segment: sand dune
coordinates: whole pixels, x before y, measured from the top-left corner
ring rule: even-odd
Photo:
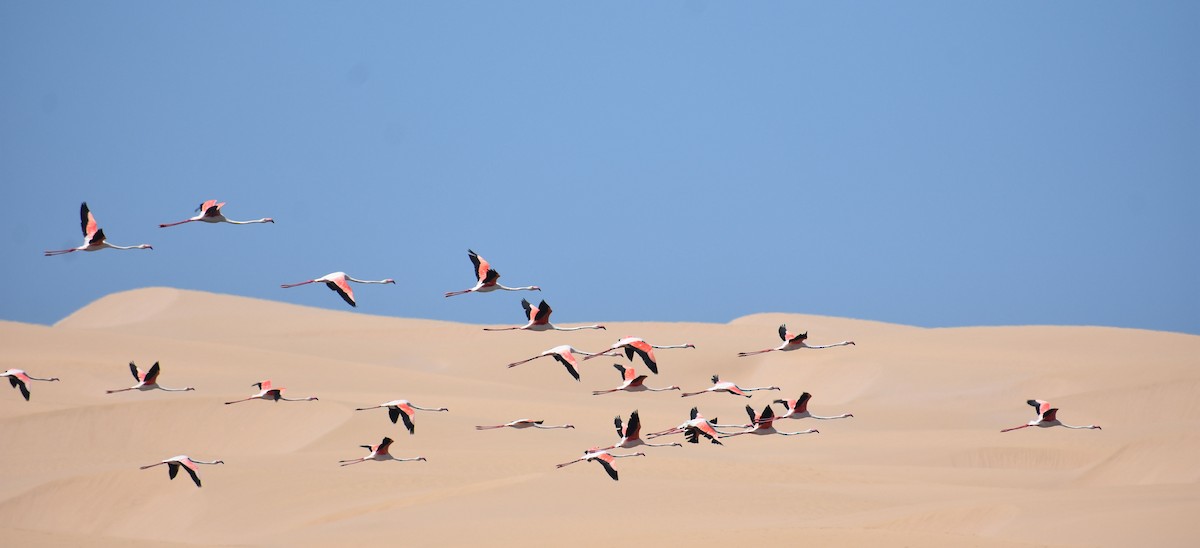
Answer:
[[[151,288],[109,295],[50,327],[0,321],[1,366],[64,379],[59,383],[32,383],[30,403],[6,388],[0,395],[0,522],[6,545],[346,545],[372,541],[437,545],[594,546],[632,538],[637,543],[801,542],[821,546],[1195,545],[1200,537],[1200,337],[1129,329],[1045,326],[933,329],[802,314],[754,314],[726,324],[607,322],[608,331],[486,333],[476,325],[371,316],[169,288]],[[595,462],[555,468],[593,446],[616,442],[612,418],[639,409],[646,432],[682,423],[693,405],[724,423],[745,424],[747,403],[759,410],[775,398],[796,398],[806,390],[814,395],[808,409],[817,414],[855,413],[854,419],[780,421],[780,431],[820,428],[821,434],[790,437],[740,436],[715,444],[645,449],[648,457],[617,460],[622,481],[612,482]],[[578,383],[549,357],[509,369],[504,365],[564,343],[595,352],[627,334],[660,344],[695,343],[698,349],[658,351],[660,372],[646,383],[700,391],[713,373],[744,386],[779,385],[783,391],[757,392],[749,399],[714,393],[681,400],[676,392],[590,395],[621,384],[610,357],[581,363]],[[736,358],[736,352],[777,346],[776,326],[785,322],[818,344],[853,339],[857,346]],[[1028,429],[1002,434],[998,430],[1033,419],[1026,398],[1050,400],[1065,423],[1103,425],[1103,430]],[[195,386],[194,392],[103,393],[134,384],[126,363],[161,363],[163,386]],[[180,453],[227,464],[201,467],[204,488],[196,489],[185,476],[169,482],[164,468],[137,468]],[[353,411],[396,398],[452,411],[417,413],[415,436],[388,421],[385,410]],[[394,455],[428,457],[428,462],[368,463],[340,469],[336,461],[361,456],[385,435],[395,438]],[[292,396],[317,395],[320,401],[221,403],[254,394],[250,384],[270,377]],[[576,430],[476,430],[472,427],[527,417],[577,425]]]

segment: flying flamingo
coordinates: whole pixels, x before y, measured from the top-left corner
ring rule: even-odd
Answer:
[[[82,202],[80,211],[82,232],[84,236],[84,243],[79,247],[61,250],[51,250],[43,252],[45,256],[50,256],[64,254],[76,251],[96,251],[107,248],[120,250],[137,249],[153,249],[149,244],[143,244],[132,246],[117,246],[107,242],[103,230],[99,228],[86,203]]]
[[[662,436],[683,433],[688,443],[698,443],[701,436],[706,437],[712,444],[723,445],[717,438],[721,433],[716,430],[718,418],[705,419],[699,412],[697,407],[692,407],[689,420],[673,428],[646,435],[651,439]]]
[[[1041,400],[1028,400],[1027,404],[1033,407],[1038,414],[1038,418],[1024,425],[1002,430],[1001,433],[1033,426],[1044,428],[1059,426],[1071,429],[1101,429],[1101,427],[1096,425],[1076,426],[1065,424],[1056,419],[1058,408],[1051,408],[1049,402]]]
[[[316,401],[319,399],[314,396],[303,398],[287,398],[282,396],[282,392],[286,389],[282,387],[273,387],[271,380],[266,380],[252,384],[251,386],[260,388],[260,392],[244,399],[227,402],[224,403],[227,405],[247,401],[254,399],[269,400],[276,402],[281,400],[284,401]]]
[[[782,419],[795,419],[810,418],[824,420],[847,418],[855,416],[850,413],[834,416],[821,416],[813,415],[807,411],[807,405],[811,397],[810,393],[804,392],[799,399],[791,400],[774,400],[774,403],[782,404],[785,408],[785,413],[776,417],[777,420]]]
[[[556,468],[561,468],[577,462],[590,461],[599,462],[614,481],[618,480],[618,473],[612,464],[614,459],[621,458],[641,456],[645,456],[645,453],[640,452],[631,454],[621,455],[616,455],[608,452],[597,447],[584,451],[584,455],[572,461],[556,465]]]
[[[550,330],[567,331],[573,331],[585,329],[607,329],[602,325],[593,325],[565,328],[555,326],[549,323],[549,320],[552,310],[544,299],[541,301],[537,308],[534,308],[529,301],[522,299],[522,305],[529,322],[525,325],[502,328],[484,328],[485,331],[521,330],[538,331],[546,331]]]
[[[580,376],[576,368],[578,363],[574,355],[576,353],[589,357],[597,355],[606,355],[613,356],[617,355],[610,351],[600,354],[593,354],[581,351],[569,345],[561,345],[542,352],[538,355],[527,359],[508,364],[507,367],[511,368],[545,356],[553,356],[555,360],[562,364],[570,375],[576,380],[580,380]]]
[[[289,288],[312,283],[325,283],[327,287],[340,295],[351,307],[356,307],[354,294],[348,282],[353,282],[367,284],[395,284],[394,279],[386,279],[377,281],[361,280],[350,277],[343,272],[334,272],[321,277],[302,282],[290,284],[282,284],[281,288]]]
[[[356,459],[343,460],[339,461],[340,466],[346,466],[363,462],[370,460],[381,461],[386,461],[391,460],[403,462],[410,461],[427,461],[426,457],[400,458],[394,456],[389,453],[389,448],[393,441],[390,437],[385,437],[378,446],[362,445],[360,447],[367,449],[371,452],[367,456]]]
[[[30,393],[25,383],[31,381],[59,381],[60,379],[56,377],[46,379],[29,376],[24,370],[18,369],[10,369],[0,374],[0,378],[8,377],[10,383],[13,388],[18,388],[26,401],[30,400]]]
[[[774,351],[791,351],[801,349],[822,349],[840,346],[855,345],[855,341],[844,341],[837,343],[826,345],[809,345],[805,342],[808,337],[807,332],[796,334],[788,332],[786,328],[786,324],[780,324],[778,331],[780,338],[785,342],[778,347],[756,351],[739,353],[738,357],[744,357]]]
[[[398,419],[402,418],[405,426],[410,434],[414,434],[415,428],[412,418],[416,410],[446,412],[450,410],[444,407],[438,408],[426,408],[417,406],[406,400],[401,399],[387,402],[375,406],[363,408],[356,408],[356,411],[369,410],[387,407],[391,423],[395,424]]]
[[[618,370],[624,381],[622,385],[616,388],[608,390],[593,391],[593,395],[599,395],[619,391],[637,392],[646,391],[661,391],[680,390],[679,386],[671,386],[664,388],[653,388],[645,386],[643,383],[647,376],[645,375],[637,375],[635,369],[631,367],[627,368],[619,364],[613,364],[614,368]]]
[[[617,443],[603,449],[608,450],[617,448],[632,449],[637,446],[658,447],[667,447],[671,446],[682,447],[682,444],[677,443],[659,444],[653,444],[645,442],[640,436],[640,431],[641,427],[639,413],[636,409],[629,417],[628,423],[623,428],[621,418],[619,415],[614,418],[614,425],[620,438]]]
[[[745,430],[738,432],[719,436],[725,438],[746,434],[766,435],[775,434],[787,436],[805,434],[818,433],[817,429],[809,429],[804,431],[794,432],[780,432],[775,429],[773,425],[776,419],[772,408],[768,404],[760,415],[756,415],[754,410],[751,406],[747,405],[746,410],[751,419],[751,423],[745,426]]]
[[[170,388],[162,387],[157,384],[157,378],[160,372],[160,366],[159,362],[155,362],[144,374],[140,372],[134,362],[130,362],[129,367],[132,374],[138,383],[131,387],[122,389],[111,390],[107,390],[106,393],[114,393],[135,390],[145,391],[152,390],[175,391],[189,391],[196,390],[192,387],[178,388]]]
[[[701,391],[690,393],[682,393],[680,397],[687,397],[710,392],[724,392],[749,398],[752,396],[744,392],[764,390],[781,390],[776,386],[746,388],[742,388],[731,382],[721,382],[718,375],[713,375],[711,378],[713,386]]]
[[[192,459],[185,455],[179,455],[161,461],[157,463],[139,467],[143,470],[165,464],[169,466],[169,478],[174,480],[181,466],[191,477],[197,487],[201,487],[201,481],[197,474],[197,464],[203,464],[207,465],[224,464],[222,460],[208,461],[204,461]]]
[[[200,214],[180,222],[160,224],[159,228],[169,227],[192,222],[218,223],[223,222],[231,224],[245,224],[268,223],[274,223],[273,218],[263,218],[255,220],[245,221],[238,221],[227,219],[221,212],[221,208],[226,204],[223,202],[218,203],[217,200],[207,200],[197,207],[195,211],[202,212]]]
[[[473,292],[485,293],[497,290],[516,291],[528,290],[529,291],[541,291],[540,287],[535,286],[515,287],[508,287],[498,284],[498,280],[500,275],[495,269],[491,268],[488,262],[470,249],[469,248],[468,255],[474,266],[477,282],[475,286],[469,289],[460,291],[447,292],[444,296],[448,297]]]
[[[568,424],[553,426],[544,426],[542,420],[518,419],[501,425],[481,426],[476,426],[476,430],[483,430],[505,428],[510,428],[523,429],[527,428],[548,429],[574,429],[574,425]]]
[[[660,349],[689,348],[695,348],[695,345],[688,343],[677,345],[668,345],[662,346],[649,344],[641,338],[633,337],[626,337],[621,339],[610,347],[609,351],[623,351],[628,359],[632,361],[635,354],[639,355],[647,366],[654,374],[658,374],[657,364],[653,349]],[[583,358],[585,361],[596,355]]]

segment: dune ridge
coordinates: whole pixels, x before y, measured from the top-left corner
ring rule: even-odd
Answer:
[[[479,325],[375,316],[157,286],[107,295],[49,327],[0,321],[3,366],[64,379],[57,383],[32,383],[29,403],[13,390],[0,393],[0,528],[18,545],[340,545],[397,540],[440,545],[544,546],[609,544],[632,536],[639,543],[805,542],[838,546],[1193,545],[1200,537],[1200,475],[1200,336],[1104,327],[1031,326],[928,328],[807,314],[755,313],[721,324],[686,322],[606,322],[607,332],[484,333]],[[612,419],[639,409],[645,433],[680,424],[692,406],[728,425],[745,423],[747,403],[758,411],[775,399],[791,399],[812,392],[809,410],[817,414],[854,413],[850,420],[781,420],[778,430],[820,429],[820,434],[793,437],[745,436],[678,448],[648,448],[644,458],[618,460],[621,481],[613,483],[594,462],[554,469],[589,447],[616,442]],[[681,399],[677,392],[590,394],[621,384],[613,365],[626,359],[598,358],[581,363],[579,383],[548,357],[509,369],[504,365],[561,344],[597,352],[627,334],[659,344],[696,343],[696,350],[657,350],[660,372],[646,382],[701,391],[713,373],[742,385],[778,385],[784,390],[754,393],[750,399],[717,393]],[[810,343],[856,340],[857,346],[736,358],[737,352],[776,346],[779,323],[810,333]],[[1028,429],[1002,434],[998,430],[1031,420],[1030,397],[1050,400],[1066,423],[1103,425],[1104,430]],[[139,466],[182,453],[227,464],[202,467],[203,488]],[[161,362],[163,385],[196,387],[196,392],[103,393],[132,384],[126,364]],[[450,413],[417,412],[413,436],[389,422],[385,410],[353,411],[399,397]],[[397,456],[426,456],[429,462],[373,463],[339,469],[336,460],[357,457],[387,435]],[[267,378],[317,402],[223,403],[255,393],[250,384]],[[575,430],[476,430],[472,427],[527,417],[577,425]]]

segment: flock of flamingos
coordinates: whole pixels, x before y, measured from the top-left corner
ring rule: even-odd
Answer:
[[[817,433],[816,429],[791,432],[777,431],[774,425],[779,420],[808,418],[826,420],[854,417],[849,413],[833,416],[812,415],[807,408],[811,395],[805,391],[798,399],[773,401],[785,410],[777,416],[770,403],[760,413],[748,404],[745,408],[751,422],[739,425],[723,425],[705,418],[693,407],[687,420],[672,428],[646,434],[647,440],[681,434],[688,443],[698,443],[701,437],[719,445],[722,439],[748,434],[788,436]],[[544,357],[553,357],[575,380],[579,380],[577,354],[585,361],[600,356],[618,357],[623,355],[632,363],[636,355],[653,374],[659,373],[654,349],[696,348],[693,344],[653,345],[638,337],[624,337],[601,352],[588,353],[567,345],[557,346],[529,358],[508,364],[510,368]],[[682,447],[680,443],[649,443],[643,440],[639,413],[635,409],[624,423],[619,415],[614,420],[618,441],[608,446],[597,445],[583,452],[582,456],[556,466],[560,468],[579,462],[598,462],[613,480],[619,479],[613,464],[615,459],[646,455],[642,452],[618,454],[612,450],[645,447]],[[120,246],[109,243],[87,206],[83,202],[80,212],[84,242],[80,247],[44,252],[49,256],[81,251],[151,249],[151,245]],[[468,250],[477,280],[474,286],[466,290],[449,292],[445,296],[498,291],[541,291],[538,286],[508,287],[498,284],[499,273],[475,252]],[[606,329],[603,325],[560,327],[550,323],[551,308],[544,299],[536,306],[522,299],[526,321],[524,325],[483,330],[573,331],[587,329]],[[281,287],[286,288],[322,282],[351,306],[357,306],[350,282],[369,284],[395,284],[392,279],[374,281],[354,279],[341,271]],[[826,345],[809,345],[807,332],[795,333],[780,325],[777,332],[783,343],[779,346],[737,354],[742,357],[776,351],[784,352],[805,349],[819,349],[856,345],[850,340]],[[230,220],[221,213],[224,203],[209,199],[197,208],[198,215],[174,223],[160,224],[162,228],[193,222],[242,224],[275,223],[271,218],[243,221]],[[445,408],[427,408],[401,399],[355,410],[359,411],[386,408],[393,424],[400,420],[411,435],[415,432],[413,420],[416,411],[449,411]],[[633,367],[614,364],[622,382],[617,388],[592,392],[597,395],[621,391],[633,392],[682,390],[677,386],[655,388],[644,385],[647,375],[639,375]],[[128,366],[137,383],[130,387],[107,391],[113,393],[138,390],[190,391],[195,388],[169,388],[159,385],[160,364],[156,362],[144,372],[132,362]],[[1037,415],[1036,419],[1001,432],[1036,426],[1043,428],[1059,426],[1075,429],[1100,429],[1097,425],[1075,426],[1062,423],[1056,417],[1058,409],[1041,400],[1029,400]],[[424,457],[401,458],[390,454],[391,437],[384,437],[378,445],[362,445],[367,455],[338,462],[342,467],[369,461],[425,461]],[[167,464],[170,478],[174,479],[181,468],[189,474],[197,487],[201,486],[197,464],[224,464],[221,460],[205,461],[179,455],[140,468],[145,469]],[[749,398],[749,392],[779,390],[778,386],[742,387],[713,375],[711,387],[695,392],[681,392],[682,398],[718,392]],[[228,405],[256,399],[274,401],[317,401],[316,397],[290,398],[282,396],[285,389],[266,380],[252,384],[260,391],[243,399],[224,402]],[[58,378],[36,378],[19,369],[10,369],[1,374],[28,401],[31,395],[26,384],[31,381],[58,381]],[[477,426],[478,430],[509,428],[565,429],[574,425],[545,425],[543,421],[522,418],[502,424]]]

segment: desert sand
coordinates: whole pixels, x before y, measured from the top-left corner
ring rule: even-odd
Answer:
[[[106,296],[52,326],[0,322],[1,369],[16,368],[63,381],[30,383],[31,402],[6,387],[0,392],[0,525],[5,546],[305,545],[534,546],[681,543],[696,546],[772,542],[819,546],[1196,546],[1200,534],[1200,336],[1129,329],[1039,326],[930,329],[852,319],[780,313],[746,315],[727,324],[607,322],[608,331],[488,333],[478,325],[380,317],[169,288],[149,288]],[[647,457],[617,460],[621,481],[611,481],[596,462],[555,468],[593,446],[616,442],[612,419],[639,409],[645,433],[683,423],[691,406],[723,423],[746,423],[745,406],[798,397],[811,392],[810,412],[823,415],[854,413],[848,420],[781,420],[778,430],[820,429],[819,435],[745,437],[645,450]],[[610,357],[583,362],[578,383],[549,357],[509,369],[504,365],[563,343],[596,352],[628,334],[659,344],[695,343],[698,349],[657,351],[660,370],[646,384],[701,390],[714,372],[743,386],[779,385],[783,391],[755,392],[751,400],[720,393],[681,399],[678,392],[591,394],[621,384]],[[737,352],[776,346],[778,324],[809,333],[813,345],[854,339],[856,346],[736,358]],[[1100,424],[1104,430],[1026,429],[1002,434],[999,430],[1035,419],[1028,398],[1050,400],[1066,424]],[[162,363],[162,386],[195,386],[195,392],[104,392],[133,385],[126,363]],[[388,420],[386,411],[353,409],[401,398],[450,413],[417,413],[414,436]],[[227,464],[201,467],[202,489],[183,475],[169,482],[165,468],[138,469],[178,453]],[[359,457],[386,435],[394,438],[393,455],[427,457],[427,462],[368,462],[342,469],[336,461]],[[316,395],[320,401],[221,403],[256,393],[251,383],[270,378],[294,397]],[[477,430],[473,427],[527,417],[577,425],[575,430]]]

